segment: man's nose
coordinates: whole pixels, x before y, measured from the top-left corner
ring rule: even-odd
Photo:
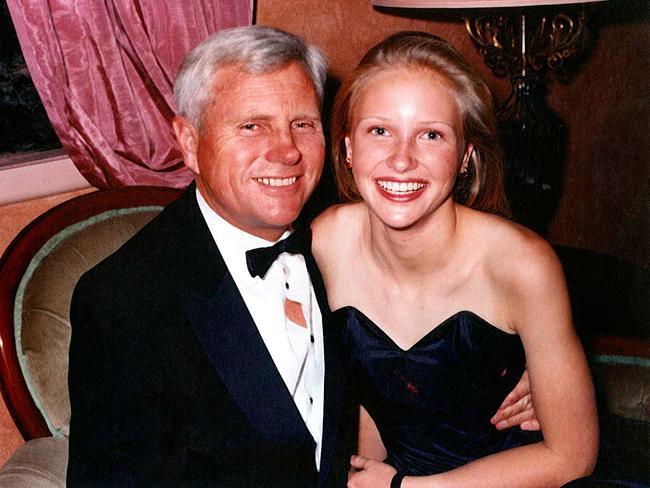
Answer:
[[[283,131],[276,134],[269,150],[267,153],[267,159],[272,162],[275,162],[287,165],[292,165],[298,163],[301,158],[301,153],[295,142],[293,135],[290,131]]]
[[[415,154],[415,148],[412,147],[413,143],[407,140],[400,141],[396,141],[392,151],[387,162],[388,166],[398,172],[405,172],[417,166],[417,160]]]

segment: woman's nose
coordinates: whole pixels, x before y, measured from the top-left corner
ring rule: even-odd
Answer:
[[[399,172],[404,172],[414,168],[417,164],[413,149],[409,141],[397,142],[388,161],[389,167]]]

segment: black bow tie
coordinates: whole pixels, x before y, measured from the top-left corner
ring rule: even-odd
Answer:
[[[252,277],[258,276],[264,278],[270,267],[280,254],[285,252],[291,254],[300,254],[304,255],[310,251],[311,241],[311,232],[309,228],[293,232],[289,237],[278,242],[272,246],[253,249],[246,252],[246,258],[248,269]]]

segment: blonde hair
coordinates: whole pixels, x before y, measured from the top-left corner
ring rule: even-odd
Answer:
[[[350,126],[353,109],[361,93],[377,74],[390,69],[401,68],[418,68],[432,71],[445,80],[455,94],[461,114],[465,144],[472,143],[474,148],[469,161],[467,176],[458,176],[453,189],[453,200],[469,207],[504,216],[509,216],[509,210],[503,187],[503,163],[491,93],[488,87],[452,45],[437,36],[422,32],[400,32],[389,37],[372,48],[362,59],[357,68],[346,77],[336,95],[331,120],[332,161],[340,197],[346,201],[357,201],[361,199],[350,170],[345,166],[346,153],[345,138],[350,132]]]

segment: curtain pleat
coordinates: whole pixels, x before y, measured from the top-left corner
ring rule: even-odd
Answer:
[[[57,135],[77,168],[92,185],[101,188],[135,185],[186,186],[193,176],[182,163],[181,155],[176,146],[171,125],[174,109],[172,86],[175,72],[186,53],[209,35],[223,29],[252,23],[253,0],[7,0],[8,6],[29,71]]]

